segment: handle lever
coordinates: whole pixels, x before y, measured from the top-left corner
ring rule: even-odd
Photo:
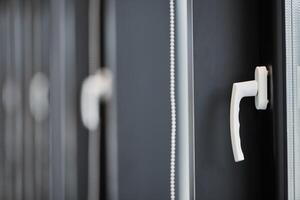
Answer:
[[[267,78],[268,72],[265,66],[260,66],[255,68],[255,80],[236,83],[233,84],[231,100],[230,111],[230,122],[231,140],[234,158],[236,162],[244,160],[244,155],[241,147],[241,143],[239,130],[240,126],[239,119],[239,108],[240,102],[243,97],[248,97],[255,96],[255,103],[256,109],[261,110],[266,110],[268,102],[267,91]]]
[[[39,122],[45,120],[48,115],[49,105],[49,84],[48,79],[46,75],[40,72],[37,72],[33,77],[30,83],[29,92],[29,101],[30,111],[35,120]]]
[[[106,99],[110,97],[111,96],[112,88],[112,77],[110,71],[106,70],[99,70],[99,71],[85,79],[82,86],[81,95],[81,113],[83,124],[91,131],[93,131],[97,129],[99,124],[99,102],[102,98]]]

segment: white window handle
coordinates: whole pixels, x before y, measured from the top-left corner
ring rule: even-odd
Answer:
[[[255,72],[255,80],[236,83],[233,84],[231,100],[230,111],[230,122],[231,140],[234,158],[236,162],[244,160],[244,155],[242,150],[241,145],[239,130],[240,126],[239,119],[239,110],[240,102],[243,97],[248,97],[255,96],[255,103],[256,109],[261,110],[266,110],[268,102],[267,91],[267,78],[268,72],[265,66],[259,66],[261,67],[256,67]]]
[[[39,122],[45,120],[48,115],[49,105],[49,84],[48,79],[46,75],[40,72],[37,72],[33,77],[30,83],[29,90],[29,101],[30,111],[35,120]]]
[[[99,71],[85,79],[82,86],[81,95],[81,113],[83,124],[91,131],[93,131],[97,129],[99,124],[99,101],[102,99],[106,99],[110,97],[112,92],[112,76],[109,70],[99,70]]]

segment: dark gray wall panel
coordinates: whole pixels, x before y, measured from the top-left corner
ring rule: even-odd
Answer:
[[[169,175],[170,123],[169,80],[169,2],[158,0],[116,0],[117,43],[117,93],[118,97],[117,108],[118,115],[119,171],[119,198],[122,200],[138,200],[169,199]]]

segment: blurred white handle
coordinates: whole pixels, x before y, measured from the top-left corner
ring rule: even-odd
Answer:
[[[231,140],[234,158],[236,162],[244,160],[244,155],[241,146],[240,134],[239,112],[240,102],[243,97],[248,97],[255,96],[255,104],[257,109],[266,109],[268,104],[267,93],[267,77],[268,71],[267,73],[266,67],[256,67],[255,74],[255,80],[243,82],[235,83],[233,84],[231,100],[230,111],[230,122]]]
[[[33,77],[30,83],[29,92],[29,101],[31,114],[32,114],[35,120],[40,122],[44,120],[45,120],[48,115],[49,103],[49,86],[48,79],[46,75],[40,72],[37,72]]]
[[[112,80],[111,73],[107,70],[101,70],[85,79],[82,86],[81,95],[81,113],[83,124],[91,131],[93,131],[97,129],[99,124],[99,101],[103,98],[105,99],[110,97],[111,96],[112,84]]]

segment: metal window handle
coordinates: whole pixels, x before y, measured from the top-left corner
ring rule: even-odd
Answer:
[[[261,110],[265,110],[268,104],[267,87],[267,78],[268,72],[265,66],[260,66],[255,68],[255,80],[236,83],[233,84],[232,91],[230,110],[230,122],[231,140],[234,158],[236,162],[244,160],[244,155],[241,147],[241,143],[239,130],[240,126],[239,119],[239,112],[240,102],[243,97],[250,97],[255,96],[255,103],[256,109]]]

